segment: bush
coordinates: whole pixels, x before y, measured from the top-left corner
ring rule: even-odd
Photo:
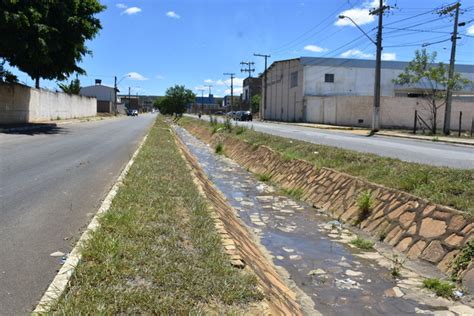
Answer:
[[[223,154],[223,145],[220,143],[218,143],[215,149],[215,153],[220,155]]]
[[[374,244],[372,241],[364,239],[359,236],[357,236],[357,238],[350,241],[350,243],[360,249],[366,250],[370,250],[373,249]]]
[[[231,133],[233,129],[233,127],[231,119],[228,117],[226,117],[224,121],[224,130],[228,132],[229,133]]]
[[[366,219],[370,216],[371,210],[373,203],[372,192],[369,190],[360,193],[357,199],[357,204],[359,209],[358,216],[356,223],[357,224],[361,223],[362,221]]]
[[[454,285],[448,282],[437,279],[431,278],[423,280],[423,287],[427,288],[433,292],[438,296],[439,296],[447,298],[452,298],[453,296],[453,291],[456,287]]]
[[[267,182],[271,179],[271,175],[267,174],[258,174],[258,180],[263,182]]]

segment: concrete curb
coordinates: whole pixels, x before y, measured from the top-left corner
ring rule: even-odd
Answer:
[[[87,240],[91,238],[92,232],[98,229],[100,225],[98,219],[109,210],[113,200],[122,184],[125,177],[128,173],[143,145],[148,137],[148,132],[142,140],[130,160],[124,168],[112,187],[95,215],[72,250],[67,259],[57,274],[40,300],[32,314],[39,314],[48,313],[51,306],[53,304],[57,301],[66,289],[69,282],[74,272],[82,257],[81,251]]]
[[[413,139],[431,142],[443,143],[448,144],[453,144],[469,146],[474,146],[474,142],[472,143],[455,140],[437,139],[438,140],[434,141],[431,139],[423,137],[407,135],[401,135],[383,132],[377,132],[375,135],[381,136],[392,137],[400,138],[405,139]],[[433,138],[435,137],[437,136],[433,136]]]

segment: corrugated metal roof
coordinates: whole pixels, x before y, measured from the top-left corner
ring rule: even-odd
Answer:
[[[375,68],[375,60],[354,59],[342,58],[335,58],[313,57],[300,57],[300,63],[305,66],[317,66],[340,67],[369,68]],[[382,69],[398,69],[403,70],[408,64],[408,62],[400,61],[382,61]],[[455,69],[457,72],[470,73],[474,73],[474,65],[455,64]]]

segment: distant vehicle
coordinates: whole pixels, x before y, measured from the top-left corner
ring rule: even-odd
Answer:
[[[128,116],[138,116],[138,110],[134,109],[130,109],[126,111],[127,115]]]
[[[231,111],[226,114],[229,118],[234,119],[235,119],[236,111]]]
[[[236,114],[234,119],[238,121],[252,121],[253,117],[252,118],[252,113],[249,111],[238,111]]]

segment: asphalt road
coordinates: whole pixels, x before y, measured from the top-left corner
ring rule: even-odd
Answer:
[[[474,146],[450,144],[439,142],[433,142],[421,140],[407,139],[374,135],[376,136],[369,137],[343,132],[333,131],[282,123],[262,122],[254,121],[252,122],[239,122],[237,124],[249,127],[253,126],[254,130],[270,134],[309,142],[337,147],[362,152],[371,153],[386,157],[397,158],[404,161],[440,166],[445,166],[453,168],[474,169]],[[201,118],[208,120],[208,115]]]
[[[47,131],[38,131],[31,134],[0,134],[0,315],[21,314],[31,312],[60,267],[60,258],[49,256],[54,252],[59,251],[67,253],[97,210],[101,202],[126,164],[129,160],[156,117],[153,113],[139,116],[63,125],[58,128]]]

